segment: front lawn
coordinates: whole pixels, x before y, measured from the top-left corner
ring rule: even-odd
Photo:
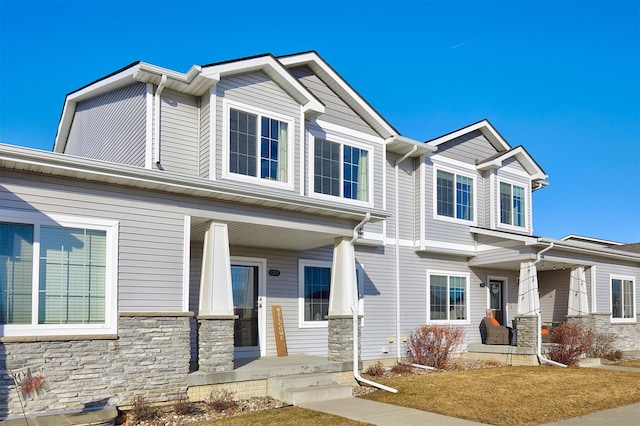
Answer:
[[[192,424],[189,426],[240,426],[251,425],[296,426],[304,425],[309,426],[341,425],[348,426],[367,426],[370,424],[355,421],[341,417],[297,407],[285,407],[287,408],[274,409],[247,414],[242,414],[227,418],[214,421],[202,422]]]
[[[380,391],[364,396],[368,399],[495,425],[538,425],[633,403],[640,402],[640,372],[615,371],[590,368],[566,368],[537,366],[533,367],[505,367],[474,370],[443,372],[382,380],[380,382],[399,390],[398,395]]]

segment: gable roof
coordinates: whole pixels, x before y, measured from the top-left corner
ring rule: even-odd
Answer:
[[[502,152],[511,149],[511,147],[507,142],[486,118],[482,120],[467,126],[430,140],[427,140],[426,143],[437,146],[477,130],[481,132],[498,152]]]
[[[500,152],[486,159],[479,161],[476,166],[477,169],[483,171],[501,167],[506,159],[514,158],[521,164],[534,180],[543,180],[548,177],[544,171],[530,155],[523,146],[518,146],[504,152]]]

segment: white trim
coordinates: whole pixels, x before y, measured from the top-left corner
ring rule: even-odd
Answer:
[[[531,195],[531,186],[515,181],[498,177],[497,182],[496,194],[497,196],[497,211],[496,220],[497,228],[501,228],[514,231],[523,232],[530,232],[531,228],[530,227]],[[500,185],[503,183],[510,185],[512,189],[511,194],[511,220],[513,223],[513,187],[515,186],[523,188],[524,192],[524,201],[525,203],[523,215],[524,222],[524,226],[518,226],[511,224],[506,224],[501,222],[501,194]]]
[[[217,82],[212,85],[209,94],[210,98],[209,107],[209,121],[210,125],[209,144],[209,180],[216,180],[216,174],[217,166],[216,162],[217,140],[217,124],[218,120],[217,107]]]
[[[182,308],[183,312],[189,312],[190,280],[190,248],[191,226],[191,216],[185,214],[184,219],[184,230],[183,253],[183,273],[182,282],[183,280]]]
[[[456,167],[466,171],[466,173],[471,173],[477,175],[478,173],[474,165],[472,164],[449,158],[439,154],[432,154],[427,156],[432,162],[434,166],[440,166],[445,165]]]
[[[422,156],[419,166],[419,205],[420,203],[419,212],[419,242],[418,246],[420,250],[424,250],[426,243],[426,190],[427,186],[426,177],[426,156]]]
[[[597,295],[596,288],[597,275],[596,270],[596,265],[592,265],[590,268],[591,282],[591,308],[590,313],[597,313],[597,306],[596,299]]]
[[[462,244],[440,241],[424,239],[425,247],[425,251],[430,247],[447,249],[452,250],[457,250],[463,252],[476,252],[476,247],[473,245]]]
[[[433,199],[433,220],[442,221],[465,225],[468,226],[477,226],[478,222],[478,182],[478,178],[477,174],[470,175],[463,172],[460,172],[453,168],[449,168],[434,164],[432,168],[433,189],[432,193]],[[437,194],[437,174],[439,170],[454,175],[454,189],[454,217],[444,216],[438,214]],[[457,176],[465,177],[473,181],[473,203],[472,207],[473,211],[473,220],[460,219],[455,216],[457,211]]]
[[[413,240],[403,239],[399,239],[398,242],[400,247],[405,247],[416,248],[416,243],[420,243]],[[395,246],[396,244],[396,238],[392,237],[385,237],[384,243],[387,245]]]
[[[298,328],[328,328],[328,322],[325,318],[319,321],[305,321],[305,306],[304,283],[304,268],[308,266],[313,267],[328,268],[331,272],[332,265],[332,261],[327,261],[304,259],[299,259],[298,262]],[[331,273],[329,273],[329,280],[331,279]],[[331,286],[329,281],[329,291]]]
[[[637,303],[636,298],[637,294],[636,284],[636,280],[635,276],[627,276],[614,274],[610,274],[609,277],[609,290],[608,288],[610,306],[609,306],[611,314],[610,319],[611,323],[635,323],[637,314]],[[631,298],[632,304],[632,310],[633,316],[628,318],[613,318],[613,306],[612,283],[614,279],[623,281],[631,281],[633,293]],[[624,292],[622,287],[621,292],[624,301]],[[624,302],[621,308],[624,313]]]
[[[496,208],[498,201],[496,194],[496,178],[497,178],[495,169],[490,171],[489,182],[490,187],[489,192],[489,198],[490,204],[489,208],[490,212],[490,229],[496,229],[497,219],[496,212]]]
[[[299,167],[299,194],[304,197],[305,193],[305,171],[307,166],[305,162],[307,147],[307,134],[304,115],[304,110],[302,106],[300,106],[299,123],[299,134],[300,136],[299,143],[295,143],[294,146],[299,146],[299,159],[298,163]]]
[[[34,225],[32,290],[32,324],[3,324],[3,335],[7,337],[28,336],[68,336],[94,334],[117,334],[118,253],[119,221],[90,218],[85,218],[54,214],[48,215],[39,212],[7,209],[0,209],[0,221]],[[69,228],[80,228],[105,231],[106,235],[105,280],[105,324],[37,324],[38,308],[38,297],[33,297],[39,293],[40,232],[40,226],[59,226]]]
[[[387,150],[383,148],[382,153],[382,182],[383,198],[383,202],[382,206],[383,210],[387,209],[388,202],[387,197],[388,197],[387,184],[388,184],[387,179]],[[387,234],[387,220],[382,220],[382,240],[385,241]]]
[[[328,133],[322,134],[318,131],[314,129],[309,129],[308,172],[308,191],[309,197],[334,201],[338,200],[352,204],[368,207],[373,207],[374,203],[375,188],[374,173],[374,167],[375,147]],[[336,196],[326,194],[316,193],[314,187],[315,177],[314,179],[315,166],[314,156],[315,154],[315,137],[331,142],[336,143],[341,145],[340,154],[340,195]],[[345,198],[343,194],[343,166],[344,162],[343,158],[345,145],[367,151],[368,155],[368,201],[363,201],[350,198]]]
[[[265,258],[234,256],[230,256],[230,265],[253,266],[258,267],[258,295],[258,342],[259,352],[262,357],[267,355],[266,321],[267,301],[266,287],[267,273],[267,259]]]
[[[147,82],[146,87],[145,106],[146,110],[145,137],[145,169],[152,169],[153,149],[153,107],[154,103],[153,88],[153,84]]]
[[[223,98],[222,151],[222,178],[237,181],[277,188],[294,190],[295,171],[294,167],[295,159],[294,141],[295,131],[295,118],[290,117],[263,109],[235,101],[231,101]],[[258,132],[256,136],[256,176],[252,176],[229,172],[229,113],[232,108],[258,116],[256,131]],[[264,179],[260,177],[260,140],[261,118],[264,117],[274,119],[286,123],[289,130],[287,134],[288,139],[287,144],[287,182],[280,182],[268,179]]]
[[[348,137],[352,137],[364,140],[364,141],[381,144],[385,145],[385,140],[381,137],[372,135],[339,125],[322,120],[315,119],[317,120],[313,120],[314,124],[327,131],[340,133]]]
[[[505,151],[511,149],[510,145],[506,142],[487,120],[483,120],[458,130],[429,141],[427,142],[430,144],[436,146],[472,132],[479,129],[482,133],[497,150],[500,148]]]
[[[432,270],[426,269],[426,316],[427,324],[461,325],[467,325],[471,324],[470,314],[471,290],[471,286],[470,273],[466,272],[457,272],[438,270]],[[431,283],[429,278],[433,275],[445,276],[448,278],[447,287],[447,293],[449,293],[449,279],[452,277],[462,277],[466,279],[465,295],[466,313],[466,320],[430,320],[430,289]]]

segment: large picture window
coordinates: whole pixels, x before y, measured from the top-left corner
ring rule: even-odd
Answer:
[[[635,281],[633,278],[619,277],[611,277],[611,305],[612,319],[620,321],[635,321],[635,297],[634,293]]]
[[[313,187],[315,193],[347,198],[362,201],[369,202],[369,152],[365,149],[319,138],[315,138],[314,142],[313,175]]]
[[[525,188],[520,186],[509,184],[510,183],[500,182],[500,223],[520,227],[525,227]]]
[[[233,174],[258,178],[266,180],[285,183],[289,182],[290,143],[291,137],[290,133],[292,125],[289,121],[281,120],[271,116],[257,112],[250,112],[234,108],[229,108],[228,147],[228,171]]]
[[[428,295],[429,299],[428,320],[433,321],[461,322],[468,321],[468,291],[469,277],[465,274],[460,275],[437,272],[428,272]]]
[[[437,215],[470,221],[474,221],[474,182],[472,178],[440,170],[438,170],[436,180],[436,193]]]
[[[108,254],[108,241],[109,227],[76,227],[45,223],[22,223],[1,221],[0,226],[0,324],[5,325],[5,335],[12,335],[12,326],[16,330],[37,330],[38,334],[47,334],[44,330],[55,331],[65,334],[72,330],[78,331],[84,327],[86,332],[97,333],[107,331],[107,323],[112,322],[113,316],[109,309],[113,307],[110,298],[113,293],[108,287],[114,272],[109,263],[113,257]]]

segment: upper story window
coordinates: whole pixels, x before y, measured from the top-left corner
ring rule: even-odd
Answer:
[[[473,178],[441,170],[438,170],[436,174],[436,195],[437,215],[443,217],[447,217],[470,221],[474,221],[474,182]]]
[[[520,186],[509,184],[510,183],[500,182],[500,223],[520,227],[525,227],[525,215],[526,211],[525,198],[525,188]]]
[[[319,138],[314,138],[313,169],[313,189],[315,193],[347,198],[365,202],[369,202],[369,186],[370,160],[369,151],[363,148]]]
[[[635,283],[633,278],[623,277],[611,277],[611,303],[612,321],[635,321],[635,298],[634,291]]]
[[[0,224],[0,264],[5,265],[0,270],[0,324],[4,325],[5,335],[34,335],[98,334],[115,331],[115,305],[111,297],[116,293],[112,286],[115,274],[113,247],[114,225],[71,223],[56,223],[29,221],[27,216],[10,222],[5,220],[3,214],[3,220]]]
[[[228,177],[241,180],[248,179],[254,182],[269,182],[276,185],[283,184],[292,187],[291,173],[293,154],[293,134],[294,121],[286,117],[245,106],[240,106],[233,103],[227,103],[228,119],[226,151]]]

